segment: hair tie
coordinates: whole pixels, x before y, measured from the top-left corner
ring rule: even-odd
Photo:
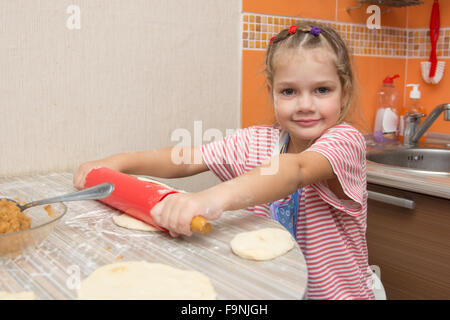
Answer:
[[[291,25],[293,26],[290,26],[289,30],[289,34],[291,35],[296,33],[297,27],[296,25]]]
[[[316,37],[319,36],[322,31],[319,27],[313,26],[315,27],[303,27],[299,29],[301,31],[306,33],[310,33],[312,35]],[[291,35],[295,34],[298,28],[297,25],[291,25],[288,30],[289,35]],[[274,41],[276,37],[277,36],[273,36],[270,40],[270,44],[273,44]]]
[[[322,30],[318,27],[314,27],[316,26],[312,27],[310,31],[309,30],[310,34],[311,34],[317,37],[318,36],[319,36]]]
[[[303,27],[299,29],[301,31],[306,33],[310,33],[312,35],[316,37],[319,36],[322,31],[319,27],[313,26],[315,27]],[[289,34],[292,34],[296,33],[297,27],[296,25],[292,25],[289,29]]]

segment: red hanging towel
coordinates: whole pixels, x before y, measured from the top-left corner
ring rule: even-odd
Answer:
[[[430,23],[430,33],[431,49],[431,53],[429,61],[431,62],[431,66],[429,74],[430,79],[435,76],[437,64],[437,59],[436,50],[437,42],[439,37],[440,25],[440,18],[439,5],[438,0],[434,0],[431,16]]]

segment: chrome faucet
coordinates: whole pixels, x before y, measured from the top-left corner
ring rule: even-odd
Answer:
[[[417,112],[407,112],[405,115],[405,128],[403,136],[403,145],[411,147],[416,145],[418,141],[422,136],[430,127],[443,111],[444,113],[444,118],[446,121],[450,121],[450,103],[446,103],[437,106],[425,120],[422,125],[418,126],[422,117],[425,117],[425,114]]]

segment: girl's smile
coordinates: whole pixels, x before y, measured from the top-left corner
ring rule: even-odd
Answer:
[[[304,127],[310,127],[316,125],[318,123],[320,119],[304,119],[300,120],[294,120],[299,126]]]
[[[336,124],[340,116],[342,100],[342,88],[335,64],[335,56],[326,48],[315,48],[296,51],[287,49],[280,52],[276,59],[273,86],[273,93],[276,117],[283,130],[288,130],[296,150],[301,150],[312,141],[321,136],[324,131]]]

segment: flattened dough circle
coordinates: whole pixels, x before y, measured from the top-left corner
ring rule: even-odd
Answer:
[[[78,298],[85,300],[95,299],[106,300],[167,300],[195,300],[216,299],[216,293],[208,277],[198,271],[182,270],[164,264],[141,261],[129,261],[105,265],[99,268],[81,282],[80,288],[78,290]]]
[[[243,258],[253,260],[271,260],[286,253],[294,247],[295,242],[290,233],[285,230],[277,228],[266,228],[253,231],[245,232],[237,234],[231,241],[230,244],[232,251],[237,255]]]
[[[119,214],[121,215],[116,215],[112,217],[113,220],[115,224],[121,227],[122,227],[133,230],[149,231],[153,232],[156,231],[160,231],[162,230],[153,227],[141,221],[126,214]]]

